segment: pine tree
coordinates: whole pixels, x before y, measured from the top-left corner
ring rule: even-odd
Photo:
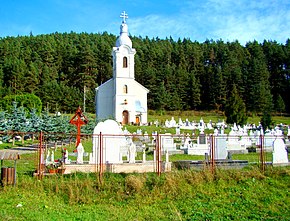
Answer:
[[[249,43],[246,45],[249,54],[248,61],[246,76],[246,83],[245,81],[246,88],[245,93],[247,109],[254,112],[262,112],[266,110],[271,112],[272,108],[272,96],[270,88],[269,76],[270,76],[262,49],[263,48],[255,40],[253,43]]]
[[[266,110],[266,111],[263,112],[263,115],[261,119],[261,124],[263,128],[264,131],[271,128],[272,120],[272,118],[270,112]]]
[[[200,106],[201,102],[200,95],[201,97],[200,90],[200,85],[195,76],[194,72],[192,72],[190,76],[190,79],[188,83],[189,83],[188,88],[189,89],[188,94],[188,102],[190,106],[191,110],[196,109]]]
[[[229,97],[228,101],[225,107],[225,116],[227,117],[226,122],[231,124],[236,123],[239,125],[243,125],[245,124],[247,120],[246,111],[246,107],[243,101],[239,95],[237,89],[235,85],[234,85]]]
[[[42,128],[43,123],[41,118],[37,113],[36,109],[32,109],[30,113],[30,117],[28,119],[29,124],[28,125],[28,130],[26,131],[33,132],[39,132],[43,129]]]
[[[283,111],[284,112],[286,109],[284,101],[281,95],[279,93],[278,96],[276,100],[275,107],[276,111],[280,112],[281,116]]]

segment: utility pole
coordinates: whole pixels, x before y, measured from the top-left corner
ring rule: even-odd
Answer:
[[[84,84],[84,88],[83,93],[84,93],[83,98],[83,111],[85,114],[85,108],[86,94],[86,87]]]

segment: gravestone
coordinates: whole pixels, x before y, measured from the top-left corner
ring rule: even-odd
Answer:
[[[227,146],[227,140],[226,136],[218,136],[216,137],[215,138],[215,144],[216,144],[215,146],[214,159],[218,160],[222,160],[226,159],[228,155]]]
[[[64,163],[66,164],[70,164],[71,162],[70,158],[69,160],[69,155],[68,150],[65,150]]]
[[[54,151],[51,151],[51,159],[50,159],[53,164],[55,160],[54,159]]]
[[[185,139],[184,142],[182,140],[183,145],[180,146],[180,149],[187,149],[189,145],[191,142],[191,138],[189,136],[189,134],[188,134]]]
[[[146,153],[144,148],[142,158],[142,162],[145,163],[146,161]]]
[[[202,118],[201,118],[198,125],[198,129],[201,131],[204,131],[205,127],[205,124]]]
[[[198,144],[206,144],[207,143],[206,140],[206,135],[204,134],[200,134],[198,138]]]
[[[113,120],[110,119],[103,122],[99,122],[95,128],[94,127],[93,138],[93,147],[92,152],[90,155],[90,159],[89,163],[91,164],[95,164],[99,163],[100,157],[100,133],[102,134],[102,138],[101,142],[102,146],[102,150],[103,156],[102,155],[103,163],[121,163],[123,159],[120,159],[120,147],[126,145],[126,140],[125,136],[115,136],[118,135],[123,135],[123,130],[122,132],[121,128],[117,122]]]
[[[46,159],[45,161],[47,165],[48,164],[51,163],[51,159],[50,150],[47,150]]]
[[[227,148],[228,152],[235,153],[245,153],[247,152],[246,147],[241,145],[239,138],[239,133],[234,128],[236,127],[233,127],[230,132],[228,136]]]
[[[212,130],[213,128],[211,119],[208,124],[207,122],[207,129],[208,129]]]
[[[271,147],[271,148],[273,147],[273,143],[275,139],[275,132],[273,131],[267,131],[264,136],[264,147],[267,148]]]
[[[77,147],[77,158],[76,163],[79,164],[83,164],[84,149],[83,145],[81,144],[83,143],[79,143],[79,145]]]
[[[144,133],[144,142],[148,143],[149,141],[150,143],[150,139],[148,134],[146,130]]]
[[[217,136],[219,133],[218,129],[216,127],[214,130],[214,136]]]
[[[136,146],[132,141],[129,147],[129,163],[135,163],[136,151]]]
[[[175,122],[174,117],[172,117],[172,119],[170,121],[170,127],[175,127],[176,125],[176,120]]]
[[[183,122],[181,118],[179,118],[178,124],[179,126],[183,126]]]
[[[142,135],[142,129],[137,129],[136,134],[138,135]]]
[[[176,128],[176,135],[180,135],[180,127],[178,125]]]
[[[288,159],[288,154],[286,148],[286,146],[282,138],[276,138],[273,143],[273,164],[284,164],[289,162]]]
[[[176,144],[174,143],[174,139],[173,139],[171,134],[169,133],[165,133],[167,134],[161,135],[161,144],[162,150],[163,152],[170,151],[168,152],[172,151],[176,151]]]
[[[170,128],[170,123],[167,118],[165,122],[165,127]]]
[[[131,133],[127,130],[126,126],[124,130],[123,131],[124,136],[125,135],[129,135]]]

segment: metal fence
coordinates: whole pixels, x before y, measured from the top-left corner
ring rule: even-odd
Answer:
[[[62,167],[73,170],[78,167],[87,172],[94,172],[98,173],[101,179],[104,172],[146,172],[154,172],[159,175],[163,172],[175,169],[197,169],[210,168],[213,172],[218,168],[241,168],[253,164],[259,166],[263,172],[267,165],[272,165],[273,159],[273,144],[277,139],[281,139],[285,143],[288,138],[281,136],[264,136],[266,135],[252,136],[210,135],[200,134],[199,136],[163,134],[144,134],[140,133],[132,134],[81,134],[81,139],[84,146],[82,151],[75,146],[76,138],[76,134],[52,133],[46,133],[42,132],[36,133],[19,133],[11,132],[10,134],[4,133],[0,134],[3,137],[9,135],[13,135],[14,143],[11,139],[12,148],[7,149],[7,151],[19,151],[20,154],[24,153],[30,156],[22,159],[23,168],[20,172],[27,173],[29,171],[40,178],[48,174],[48,165],[57,165],[58,169]],[[34,165],[34,170],[31,172],[32,164]],[[17,136],[22,137],[17,142]]]

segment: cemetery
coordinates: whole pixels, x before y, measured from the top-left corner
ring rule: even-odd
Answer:
[[[42,144],[43,149],[39,148],[39,139],[38,134],[34,134],[38,147],[28,155],[34,156],[27,161],[22,161],[33,165],[29,170],[35,170],[33,181],[23,172],[28,170],[28,165],[21,163],[21,157],[18,161],[16,182],[7,183],[3,188],[15,185],[19,192],[25,186],[35,186],[34,181],[40,180],[37,185],[46,185],[45,190],[59,199],[65,198],[65,202],[73,202],[60,206],[65,209],[73,208],[77,210],[75,202],[80,202],[96,211],[100,211],[95,205],[103,205],[110,206],[107,202],[112,200],[124,203],[126,198],[132,199],[136,197],[156,195],[156,189],[183,208],[181,201],[174,196],[176,191],[181,195],[185,195],[197,188],[205,193],[201,196],[208,199],[208,194],[213,194],[210,201],[210,207],[215,209],[218,204],[217,191],[236,201],[241,197],[235,198],[234,191],[240,191],[245,199],[257,205],[265,198],[270,197],[274,199],[279,194],[276,189],[267,194],[259,191],[263,188],[272,186],[274,178],[267,172],[266,178],[260,167],[261,163],[261,143],[264,151],[266,171],[276,171],[270,168],[277,168],[278,173],[288,173],[287,167],[289,158],[286,147],[289,141],[289,130],[287,125],[279,125],[273,130],[262,132],[258,126],[250,125],[241,126],[211,121],[202,124],[192,122],[189,129],[183,129],[186,118],[181,118],[176,124],[172,124],[171,128],[159,121],[158,125],[137,127],[139,126],[122,125],[113,120],[107,120],[97,123],[88,134],[81,131],[90,123],[80,126],[80,137],[76,131],[66,136],[71,138],[70,143],[52,140],[46,144],[46,136],[56,135],[52,133],[43,133]],[[59,205],[42,195],[41,202],[45,202],[46,211],[58,210],[54,205]],[[182,203],[186,202],[190,208],[193,201],[197,206],[200,198],[194,197],[189,200],[182,198]],[[245,182],[250,190],[238,189],[241,182]],[[51,164],[59,172],[52,174],[48,172]],[[20,202],[15,206],[24,207],[28,204]],[[38,202],[37,196],[31,192],[31,197]],[[235,210],[225,206],[233,215]],[[224,190],[223,182],[229,182]],[[116,186],[112,191],[111,187],[110,182]],[[217,190],[211,189],[214,182]],[[202,118],[196,118],[196,122],[200,122]],[[76,128],[75,124],[70,124],[72,128]],[[259,202],[253,201],[259,196]],[[38,162],[43,163],[34,168]],[[43,151],[42,159],[39,151]],[[77,140],[81,141],[76,147]],[[236,145],[235,149],[230,145]],[[4,161],[4,167],[8,165]],[[98,185],[96,193],[95,185]],[[252,161],[248,156],[253,157]],[[67,124],[71,121],[67,119]],[[253,148],[256,152],[251,152]],[[37,191],[41,193],[37,186]],[[107,210],[102,206],[102,210]]]
[[[80,137],[77,134],[76,143],[77,145],[74,153],[70,153],[66,149],[62,154],[60,161],[59,169],[64,169],[63,173],[68,174],[76,172],[97,173],[95,172],[130,173],[140,173],[153,172],[160,173],[172,171],[173,167],[181,169],[188,168],[200,170],[206,167],[211,168],[215,166],[219,168],[223,168],[240,169],[254,163],[261,163],[276,166],[289,165],[287,145],[290,142],[287,136],[289,132],[289,127],[286,136],[279,126],[274,130],[266,130],[264,136],[262,131],[259,126],[247,125],[241,127],[234,124],[227,135],[224,131],[227,126],[224,122],[222,125],[211,122],[207,124],[196,123],[189,124],[190,130],[194,131],[191,135],[188,133],[181,133],[184,129],[184,122],[179,118],[179,123],[171,124],[171,127],[175,129],[175,134],[168,133],[160,134],[156,132],[161,128],[168,128],[169,126],[165,120],[165,125],[158,125],[155,132],[149,135],[145,132],[139,129],[131,133],[124,127],[113,120],[108,120],[98,123],[90,137],[86,141],[89,145],[91,149],[84,150]],[[44,151],[38,163],[45,162],[45,166],[39,166],[39,168],[43,168],[55,162],[54,151],[40,149],[40,151]],[[248,162],[246,155],[252,154],[253,150],[256,157],[256,162]],[[171,156],[184,156],[182,160],[171,161]],[[233,159],[234,156],[243,156],[244,159]],[[190,160],[190,156],[200,158],[197,160]],[[267,159],[261,159],[266,153],[268,155]],[[205,131],[211,131],[212,133],[205,133]],[[193,127],[197,129],[192,130]]]
[[[159,91],[149,98],[148,94],[156,89],[143,79],[139,82],[135,78],[135,56],[137,52],[132,43],[127,24],[128,15],[123,11],[121,15],[120,35],[116,39],[111,51],[112,59],[112,67],[108,67],[109,62],[94,73],[111,70],[112,76],[100,79],[88,93],[90,97],[89,104],[94,113],[86,113],[76,101],[72,98],[69,103],[70,109],[76,108],[75,115],[58,111],[58,103],[54,102],[56,113],[50,113],[48,99],[41,93],[46,100],[46,108],[40,107],[41,100],[33,95],[10,96],[3,102],[10,111],[0,111],[0,135],[1,185],[0,190],[5,196],[4,203],[0,200],[0,205],[15,209],[17,214],[24,215],[24,219],[30,220],[29,210],[32,208],[41,217],[43,213],[53,220],[61,219],[70,220],[113,220],[115,213],[124,220],[138,220],[136,214],[143,215],[149,220],[166,220],[170,217],[174,220],[192,220],[194,216],[199,220],[221,220],[225,217],[231,220],[239,220],[241,212],[244,220],[264,219],[263,213],[275,218],[283,214],[283,218],[289,216],[280,212],[289,205],[289,195],[287,187],[289,186],[290,123],[270,122],[267,127],[263,126],[270,112],[252,110],[254,115],[263,114],[260,122],[245,122],[246,109],[235,85],[228,91],[229,97],[217,97],[213,99],[225,100],[226,104],[209,103],[202,107],[208,109],[207,105],[215,105],[216,111],[215,119],[210,119],[207,114],[195,115],[195,110],[202,102],[192,93],[199,93],[199,86],[195,84],[198,80],[191,76],[183,86],[190,89],[185,93],[173,92],[171,96],[163,97],[165,89],[163,78],[157,85]],[[164,107],[173,110],[165,120],[163,114],[150,116],[148,100],[158,107],[158,111],[165,112]],[[24,106],[21,100],[36,100],[29,108]],[[183,106],[192,109],[189,115],[182,115]],[[86,85],[83,87],[83,109],[86,101]],[[214,60],[205,60],[204,68],[214,64]],[[73,217],[64,212],[70,210],[76,212]],[[59,94],[68,88],[59,86]],[[179,100],[180,105],[173,106],[174,100]],[[73,97],[69,91],[62,96]],[[78,215],[86,210],[85,218]],[[140,71],[140,67],[136,73],[136,77],[140,77]],[[20,200],[15,206],[13,199]],[[136,63],[143,61],[138,56]],[[181,72],[172,69],[172,74]],[[71,81],[83,79],[79,76]],[[235,108],[231,108],[231,104],[238,104]],[[179,113],[175,114],[174,110],[179,108]],[[33,108],[39,102],[38,109]],[[6,191],[11,189],[15,187],[15,191]],[[158,218],[154,213],[158,210]],[[97,216],[92,218],[91,213]],[[146,87],[140,83],[146,83]],[[208,99],[205,95],[202,99]]]

